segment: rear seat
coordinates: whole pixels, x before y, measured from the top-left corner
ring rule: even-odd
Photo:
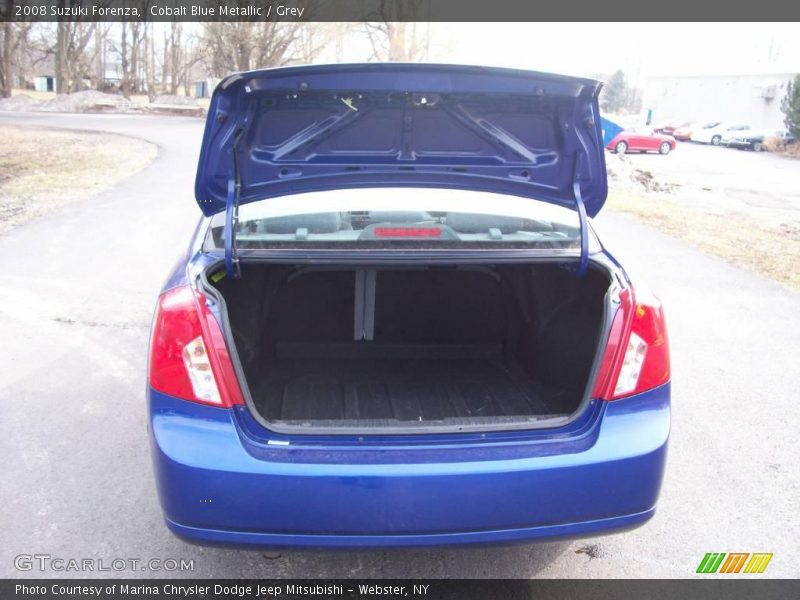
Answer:
[[[369,217],[373,223],[417,223],[435,220],[429,213],[422,211],[369,211]]]
[[[286,234],[295,234],[298,230],[305,229],[309,233],[331,233],[336,232],[343,228],[342,218],[339,212],[330,212],[328,213],[320,213],[270,218],[263,221],[265,233]]]
[[[487,233],[491,229],[495,229],[504,234],[509,233],[514,233],[523,229],[524,225],[522,218],[491,215],[487,215],[471,213],[448,213],[445,223],[454,230],[461,233]]]

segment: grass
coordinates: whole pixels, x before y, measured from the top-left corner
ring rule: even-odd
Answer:
[[[764,146],[768,151],[792,158],[800,158],[800,143],[794,143],[788,144],[784,141],[775,137],[769,137],[764,140]]]
[[[628,214],[661,231],[721,258],[729,263],[774,280],[793,290],[800,291],[800,271],[797,266],[800,255],[800,226],[794,225],[769,226],[739,214],[719,214],[709,213],[683,205],[669,199],[667,195],[641,193],[611,189],[606,208],[616,212]]]
[[[13,125],[0,127],[0,139],[4,140],[0,148],[0,233],[18,225],[110,188],[123,178],[141,170],[155,158],[158,147],[145,141],[107,133],[75,131]]]
[[[12,96],[26,95],[38,101],[50,100],[56,97],[56,94],[53,92],[41,92],[33,90],[12,89]]]
[[[32,90],[14,89],[12,91],[12,96],[26,95],[38,101],[50,100],[56,98],[56,94],[53,92],[40,92]],[[137,94],[133,94],[130,98],[131,101],[137,104],[145,105],[149,104],[149,99],[147,95]],[[203,108],[208,109],[210,102],[210,98],[196,98],[198,105]],[[180,90],[178,95],[184,95]]]
[[[149,105],[149,97],[146,95],[141,95],[135,94],[130,97],[132,102],[143,105]],[[210,98],[196,98],[197,104],[204,109],[208,109],[210,102]],[[183,96],[186,95],[179,91],[178,96]]]

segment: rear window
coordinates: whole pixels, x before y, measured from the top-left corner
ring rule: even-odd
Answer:
[[[243,249],[276,248],[325,248],[408,247],[412,248],[463,247],[580,248],[578,217],[576,211],[539,201],[490,193],[440,189],[394,188],[370,188],[316,192],[264,200],[240,206],[236,231],[237,247]],[[206,250],[224,248],[224,212],[212,217],[205,244]]]

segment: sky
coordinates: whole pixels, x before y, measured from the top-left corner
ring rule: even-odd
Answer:
[[[800,35],[796,24],[788,23],[434,23],[422,25],[431,28],[430,61],[506,66],[577,75],[609,74],[619,68],[626,72],[630,85],[643,86],[647,77],[657,75],[757,74],[764,73],[800,73]],[[358,61],[368,57],[368,46],[356,38],[346,44],[344,59]]]

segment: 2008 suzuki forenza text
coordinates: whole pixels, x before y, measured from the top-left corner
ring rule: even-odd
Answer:
[[[158,300],[150,340],[148,395],[154,469],[167,527],[192,542],[257,547],[389,547],[506,542],[593,535],[636,527],[653,516],[663,475],[670,424],[670,362],[664,318],[659,302],[636,288],[596,237],[590,222],[606,202],[607,182],[597,97],[599,81],[509,69],[401,63],[294,67],[235,74],[222,81],[211,100],[194,189],[203,215],[186,254],[175,267]]]

